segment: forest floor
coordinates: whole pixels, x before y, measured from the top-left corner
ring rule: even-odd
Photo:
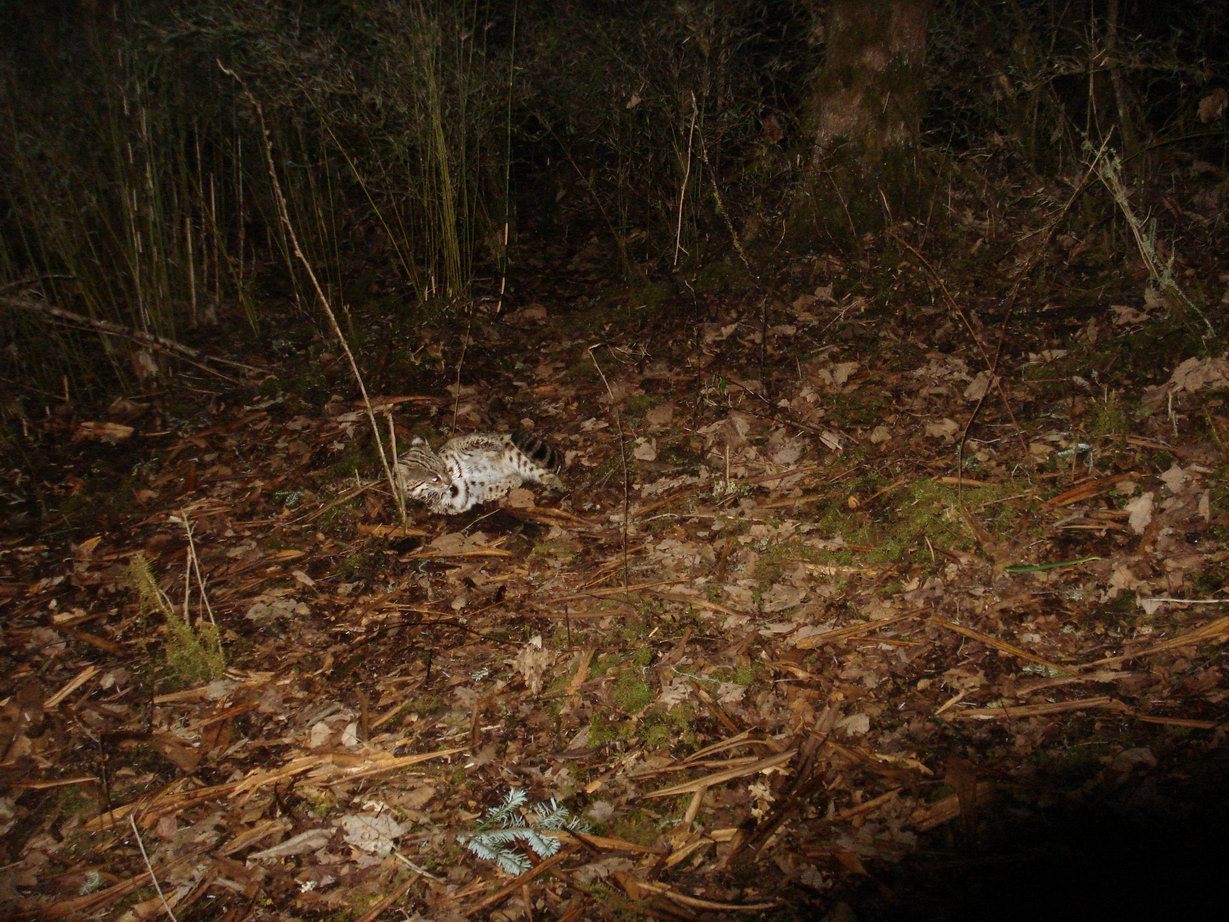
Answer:
[[[288,359],[234,385],[192,376],[87,417],[74,407],[29,425],[38,460],[10,466],[1,544],[0,907],[44,918],[608,919],[833,918],[993,918],[1128,917],[1154,909],[1200,918],[1221,872],[1200,836],[1228,830],[1226,733],[1229,543],[1229,368],[1129,278],[1088,311],[1026,290],[1009,302],[970,277],[938,284],[913,249],[851,260],[794,261],[770,286],[634,287],[599,296],[580,258],[571,285],[527,292],[497,319],[475,306],[464,323],[383,328],[358,344],[374,405],[408,436],[534,427],[566,456],[566,494],[516,492],[500,505],[446,518],[413,507],[402,530],[340,350],[320,335],[283,343]],[[174,627],[185,610],[191,622],[218,625],[224,676],[205,639]],[[1225,285],[1224,267],[1197,267],[1212,288]]]

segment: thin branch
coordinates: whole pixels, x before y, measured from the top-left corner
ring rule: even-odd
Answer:
[[[699,134],[699,146],[701,157],[707,172],[717,210],[725,225],[734,247],[740,259],[751,278],[758,283],[759,277],[753,267],[743,246],[741,238],[734,227],[723,200],[714,170],[710,162],[704,140],[703,131]],[[692,93],[693,107],[697,105]]]
[[[467,313],[467,323],[461,351],[457,364],[454,385],[454,402],[452,424],[452,435],[456,434],[457,421],[461,396],[461,377],[464,362],[470,342],[474,308],[473,302],[471,300]],[[500,307],[502,307],[502,291],[501,293]]]
[[[621,536],[622,542],[623,588],[626,594],[629,584],[629,563],[628,536],[630,509],[630,480],[626,454],[626,441],[618,402],[593,351],[602,344],[596,344],[589,347],[588,351],[591,359],[608,392],[619,436],[619,442],[623,479],[623,511]]]
[[[394,497],[400,522],[404,525],[406,521],[405,499],[398,485],[386,453],[378,423],[362,377],[353,354],[341,330],[330,303],[301,245],[291,219],[273,159],[272,143],[261,105],[238,75],[219,60],[218,67],[238,83],[243,94],[255,110],[260,126],[263,143],[263,151],[279,218],[290,242],[295,256],[302,265],[331,328],[347,359],[363,400],[383,470]]]
[[[205,585],[201,571],[189,520],[186,510],[181,510],[180,515],[186,534],[188,545],[188,563],[191,571],[195,576],[198,589],[201,594],[201,603],[211,623],[217,628],[217,623],[210,603],[207,596]],[[185,587],[185,606],[184,617],[185,623],[191,624],[187,605],[188,593]],[[187,580],[188,573],[186,571],[184,580]]]
[[[1205,314],[1184,292],[1173,277],[1172,266],[1175,258],[1171,255],[1164,265],[1156,249],[1155,230],[1155,221],[1151,219],[1142,219],[1135,213],[1121,175],[1121,160],[1113,155],[1102,157],[1105,146],[1104,142],[1090,166],[1111,195],[1127,223],[1138,251],[1150,278],[1162,292],[1170,293],[1182,305],[1194,312],[1206,327],[1208,336],[1215,336],[1215,329]]]
[[[954,297],[937,271],[920,251],[894,231],[888,230],[888,236],[906,249],[910,251],[932,278],[949,306],[960,318],[982,359],[990,378],[987,389],[993,385],[1003,402],[1005,409],[1027,449],[1027,442],[1023,440],[1022,430],[1016,418],[1009,399],[1002,386],[1001,379],[997,372],[999,354],[997,350],[993,357],[987,351],[966,313]]]
[[[1018,270],[1005,300],[1006,309],[1000,323],[999,336],[992,356],[988,356],[965,316],[935,270],[919,251],[893,232],[889,232],[891,237],[911,251],[936,281],[947,302],[958,311],[986,364],[991,381],[1003,402],[1018,435],[1027,448],[1026,440],[997,374],[1008,332],[1009,323],[1014,313],[1020,291],[1026,279],[1031,278],[1033,266],[1048,247],[1062,220],[1093,178],[1096,164],[1106,149],[1106,141],[1097,152],[1093,163],[1071,195],[1050,221],[1040,241],[1024,264]],[[963,470],[963,450],[970,430],[981,409],[990,390],[989,385],[978,399],[963,428],[957,446],[957,474]]]
[[[140,344],[153,350],[171,354],[229,382],[235,380],[215,369],[209,367],[207,363],[216,363],[248,371],[261,370],[239,362],[210,355],[166,337],[126,327],[108,320],[91,318],[48,303],[31,299],[9,296],[0,296],[0,303],[11,308],[45,315],[61,322],[89,329],[102,335],[121,337]]]
[[[684,174],[680,185],[676,224],[676,237],[673,264],[676,268],[682,251],[681,236],[687,188],[689,182],[693,159],[693,153],[694,139],[698,114],[698,106],[694,92],[691,97],[693,106],[688,135]]]
[[[503,192],[504,220],[502,230],[502,244],[499,255],[500,279],[498,302],[493,315],[498,318],[504,309],[507,290],[508,252],[510,234],[512,135],[512,115],[514,96],[515,61],[519,4],[514,2],[511,15],[505,109],[504,187]]]
[[[1149,597],[1145,598],[1140,598],[1137,602],[1144,603],[1165,603],[1199,605],[1212,605],[1229,604],[1229,598],[1213,598],[1203,599],[1168,597]]]
[[[177,918],[166,899],[153,868],[136,825],[134,814],[129,814],[130,823],[139,848],[153,884],[165,911],[173,922],[177,922]]]

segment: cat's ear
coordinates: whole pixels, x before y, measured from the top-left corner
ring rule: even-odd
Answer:
[[[415,435],[410,442],[410,447],[422,446],[427,445],[425,441],[421,436]]]

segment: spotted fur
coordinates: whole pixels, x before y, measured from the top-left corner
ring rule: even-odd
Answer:
[[[397,462],[398,482],[407,498],[420,502],[433,512],[451,514],[463,512],[479,504],[499,499],[526,482],[536,483],[554,489],[563,489],[563,484],[557,474],[561,467],[557,453],[546,443],[531,433],[519,432],[511,434],[477,434],[452,438],[435,453],[422,439],[415,439],[410,448]]]

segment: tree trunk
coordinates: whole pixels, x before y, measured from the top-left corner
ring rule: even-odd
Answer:
[[[916,158],[920,123],[925,107],[924,65],[930,0],[832,0],[824,25],[826,51],[823,66],[814,81],[803,123],[807,148],[804,179],[791,214],[791,236],[798,242],[820,235],[840,240],[850,234],[855,237],[880,224],[885,217],[884,203],[895,214],[912,212],[924,199],[925,182],[919,182]]]

